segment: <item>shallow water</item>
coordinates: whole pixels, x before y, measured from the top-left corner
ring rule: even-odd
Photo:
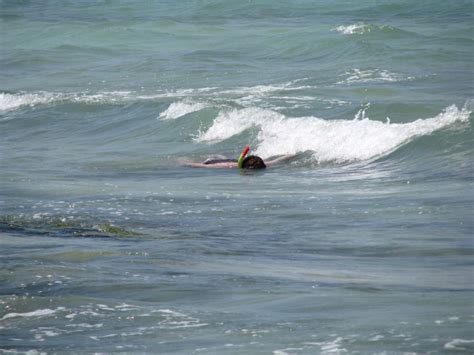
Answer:
[[[320,353],[470,353],[474,352],[472,104],[473,2],[440,2],[304,1],[291,2],[263,1],[235,4],[219,1],[167,3],[127,2],[2,2],[0,9],[0,75],[0,352],[133,352],[229,354],[252,353],[295,354]],[[213,156],[236,157],[246,144],[265,159],[285,154],[296,155],[286,163],[259,172],[189,168],[183,161],[200,161]]]

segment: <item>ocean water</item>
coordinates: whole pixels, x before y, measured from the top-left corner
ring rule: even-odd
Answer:
[[[179,1],[27,1],[0,0],[0,353],[50,353],[271,354],[474,353],[473,131],[474,64],[473,1],[425,1],[261,0],[236,2],[217,0]],[[294,154],[290,160],[263,171],[250,172],[233,169],[199,169],[186,166],[185,161],[201,161],[209,157],[236,157],[247,143],[263,159]]]

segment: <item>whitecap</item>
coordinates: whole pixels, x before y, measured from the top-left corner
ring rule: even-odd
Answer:
[[[199,111],[210,106],[208,103],[199,102],[185,101],[176,102],[171,104],[166,110],[161,113],[158,118],[166,120],[170,120],[179,118],[191,113]]]
[[[0,93],[0,111],[8,111],[15,110],[21,107],[28,106],[33,106],[39,104],[46,104],[52,102],[57,99],[57,95],[50,93],[41,92],[39,93],[20,93],[16,94],[4,93]]]
[[[253,107],[236,110],[227,110],[221,111],[214,121],[212,126],[206,131],[199,133],[195,139],[195,140],[199,142],[222,141],[240,133],[254,126],[260,126],[277,122],[284,119],[284,116],[274,111]]]
[[[6,112],[16,110],[22,107],[34,107],[40,105],[49,105],[67,103],[96,104],[118,104],[139,101],[160,101],[164,99],[178,99],[183,100],[171,104],[165,111],[160,114],[159,119],[175,119],[211,106],[209,100],[225,107],[229,101],[245,106],[254,104],[275,93],[285,93],[313,88],[312,86],[303,85],[299,84],[307,78],[276,84],[259,85],[225,88],[214,87],[192,88],[185,88],[173,90],[159,90],[151,93],[140,91],[121,90],[92,92],[88,91],[78,92],[48,92],[44,91],[8,93],[0,91],[0,112]],[[305,100],[308,98],[303,96],[299,100]]]
[[[343,34],[363,34],[367,33],[371,31],[371,26],[362,22],[357,23],[348,25],[341,25],[332,30],[334,30]]]
[[[13,94],[7,93],[0,93],[0,110],[5,112],[15,110],[25,106],[30,107],[34,107],[40,105],[63,103],[69,102],[72,103],[83,103],[87,104],[108,103],[113,104],[132,100],[135,96],[129,91],[109,91],[92,94],[87,92],[77,93],[54,93],[41,91],[32,93],[22,92]]]
[[[418,119],[409,123],[394,123],[372,120],[366,117],[366,109],[359,111],[358,116],[351,120],[326,120],[316,117],[302,117],[288,118],[283,115],[273,111],[256,108],[250,108],[226,111],[221,112],[207,130],[199,132],[195,140],[199,142],[220,142],[239,134],[250,128],[254,127],[258,129],[257,143],[254,147],[254,153],[266,158],[273,156],[311,151],[316,162],[335,162],[342,163],[368,160],[386,155],[403,145],[419,136],[428,135],[438,130],[449,126],[456,122],[467,122],[471,112],[467,108],[459,109],[454,105],[447,108],[437,116],[425,119]]]

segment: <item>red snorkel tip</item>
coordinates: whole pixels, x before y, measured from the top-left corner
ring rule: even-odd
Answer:
[[[243,150],[238,160],[238,167],[241,168],[242,168],[243,161],[246,156],[248,153],[250,149],[250,146],[246,146]]]
[[[246,146],[243,150],[241,154],[242,157],[245,157],[248,153],[250,150],[250,146]]]

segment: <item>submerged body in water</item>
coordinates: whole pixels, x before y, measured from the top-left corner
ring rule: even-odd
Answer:
[[[0,70],[0,353],[125,352],[129,353],[218,354],[256,353],[275,354],[351,353],[474,354],[473,315],[473,175],[473,13],[470,1],[321,0],[229,2],[217,0],[199,1],[101,1],[82,0],[58,7],[56,2],[1,1],[2,44]],[[263,173],[236,173],[237,161],[197,163],[199,167],[225,167],[230,169],[193,169],[178,163],[181,156],[201,161],[217,152],[235,158],[246,142],[268,167],[273,158],[298,155]]]
[[[238,159],[230,159],[226,158],[222,159],[215,159],[209,158],[201,163],[193,163],[189,162],[185,164],[192,167],[209,168],[228,168],[251,169],[264,169],[273,166],[282,162],[290,159],[294,157],[294,155],[287,155],[269,160],[265,161],[261,158],[255,155],[251,155],[247,156],[249,151],[250,147],[247,146],[243,151]]]

